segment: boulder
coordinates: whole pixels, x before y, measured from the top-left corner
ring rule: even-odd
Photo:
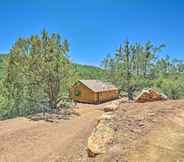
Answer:
[[[168,100],[168,96],[164,95],[166,94],[161,93],[160,95],[161,95],[162,100]]]
[[[167,100],[167,96],[163,94],[162,94],[155,90],[151,88],[148,89],[144,90],[140,93],[140,94],[135,100],[135,102],[139,102],[141,103],[153,101],[166,100]]]
[[[104,120],[112,120],[114,116],[115,115],[111,112],[107,112],[105,113],[100,117],[99,121]]]
[[[87,149],[89,158],[90,157],[95,157],[96,155],[103,154],[107,151],[107,145],[111,143],[112,143],[114,136],[114,130],[111,126],[110,128],[110,123],[111,115],[105,115],[107,116],[103,116],[103,118],[99,121],[97,126],[96,127],[93,131],[91,135],[88,139]]]
[[[117,103],[112,103],[110,104],[105,106],[104,108],[104,112],[108,112],[115,111],[118,109],[119,104]]]

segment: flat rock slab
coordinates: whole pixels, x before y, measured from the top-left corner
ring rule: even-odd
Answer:
[[[113,139],[115,131],[114,130],[110,125],[112,121],[111,121],[113,117],[112,113],[106,113],[102,115],[97,126],[94,129],[91,135],[88,139],[88,146],[87,144],[88,152],[88,156],[91,157],[95,157],[97,155],[106,153],[107,149],[107,144],[109,144],[113,142]]]

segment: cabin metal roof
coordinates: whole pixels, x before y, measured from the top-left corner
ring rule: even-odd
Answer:
[[[109,83],[98,80],[79,80],[79,82],[80,82],[90,89],[95,92],[101,92],[106,91],[117,90],[119,89],[115,86]]]

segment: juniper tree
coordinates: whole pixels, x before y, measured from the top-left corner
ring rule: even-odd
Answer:
[[[9,54],[6,59],[6,65],[5,67],[6,71],[6,75],[3,84],[6,89],[6,96],[12,105],[6,109],[10,109],[8,110],[9,116],[16,115],[24,115],[43,110],[45,111],[45,107],[53,109],[57,109],[57,104],[61,96],[70,84],[72,84],[74,80],[75,73],[73,70],[72,65],[67,53],[69,52],[69,46],[67,40],[62,41],[59,34],[55,33],[50,35],[45,30],[39,35],[34,35],[28,38],[22,38],[18,39],[11,49]]]

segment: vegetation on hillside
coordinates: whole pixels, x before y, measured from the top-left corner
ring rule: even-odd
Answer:
[[[74,67],[76,71],[79,75],[79,78],[82,79],[97,79],[101,80],[102,79],[104,74],[104,70],[101,68],[93,66],[85,65],[78,64],[74,64]]]
[[[149,41],[144,44],[136,43],[131,43],[127,40],[117,49],[114,55],[110,56],[109,55],[103,60],[102,64],[106,74],[106,80],[110,81],[118,86],[121,92],[127,92],[129,100],[132,100],[135,92],[142,90],[143,88],[154,87],[160,90],[167,95],[172,99],[178,99],[184,97],[184,63],[180,60],[171,60],[169,57],[158,59],[157,54],[161,49],[165,47],[164,45],[159,45],[161,46],[156,47]]]

